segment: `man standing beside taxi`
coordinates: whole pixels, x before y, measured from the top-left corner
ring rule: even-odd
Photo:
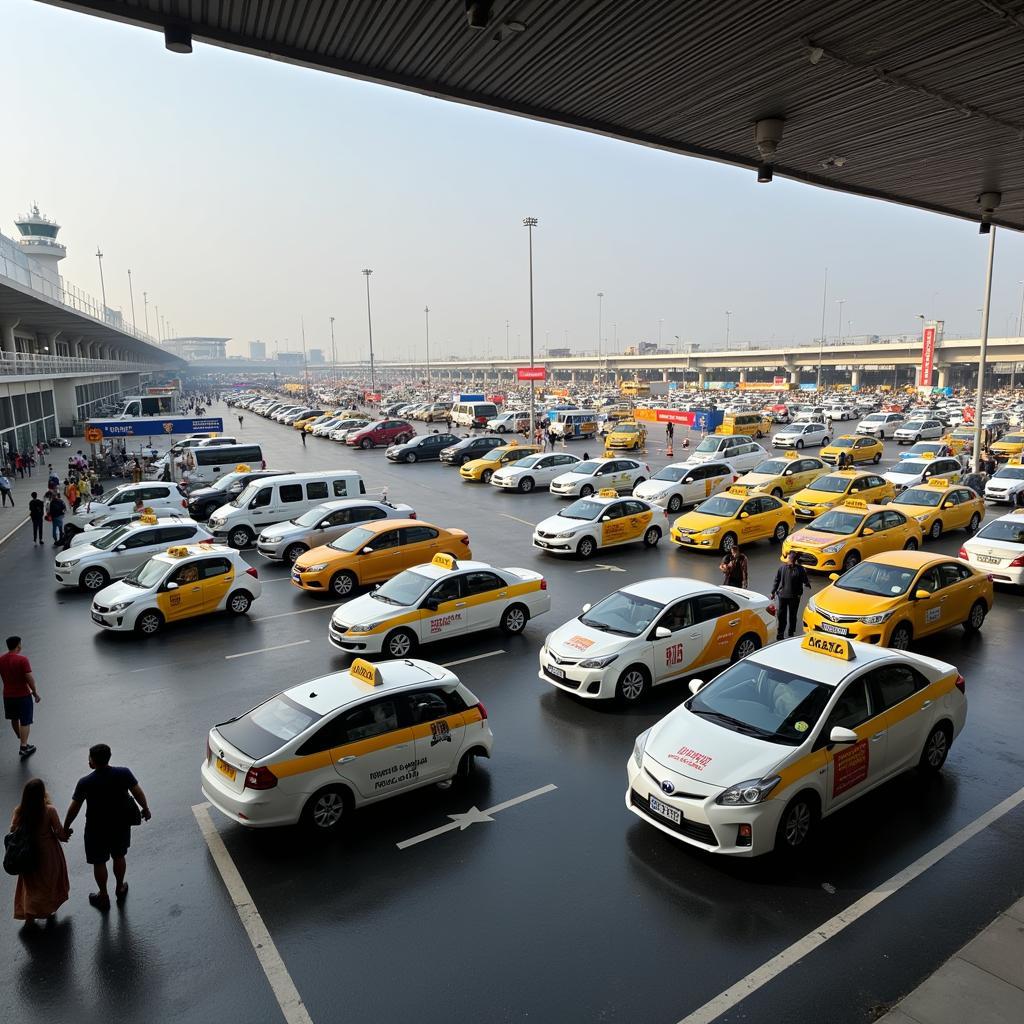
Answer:
[[[779,600],[777,640],[781,641],[787,636],[794,637],[799,619],[799,605],[805,588],[810,590],[811,584],[806,570],[798,561],[796,551],[791,550],[788,554],[786,561],[777,571],[770,596]]]

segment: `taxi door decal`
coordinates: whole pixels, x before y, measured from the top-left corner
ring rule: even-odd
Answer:
[[[736,612],[720,616],[716,620],[714,629],[703,652],[691,666],[689,671],[694,671],[707,665],[729,660],[736,643],[741,636],[747,633],[755,633],[763,646],[767,639],[767,630],[762,620],[753,610],[741,609]]]
[[[625,542],[642,536],[654,515],[649,509],[642,514],[630,516],[621,516],[602,524],[602,545],[608,545]]]
[[[202,581],[203,593],[203,610],[208,611],[216,610],[228,593],[235,578],[234,566],[230,566],[227,572]]]
[[[712,493],[713,485],[713,480],[710,476],[705,479],[705,497],[710,497]]]

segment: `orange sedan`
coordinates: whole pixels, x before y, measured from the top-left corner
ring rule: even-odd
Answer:
[[[328,544],[310,550],[299,557],[293,565],[291,579],[293,585],[312,593],[331,593],[339,597],[348,597],[359,587],[386,580],[410,567],[430,562],[436,553],[446,553],[457,559],[472,558],[468,534],[458,529],[446,529],[416,520],[387,519],[355,528]]]

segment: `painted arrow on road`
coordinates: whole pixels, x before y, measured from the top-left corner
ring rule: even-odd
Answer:
[[[595,566],[577,571],[577,574],[597,571],[622,572],[627,571],[622,568],[610,565],[602,564],[597,564]]]

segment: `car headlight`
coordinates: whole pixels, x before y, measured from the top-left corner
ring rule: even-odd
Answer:
[[[324,562],[297,568],[300,573],[313,572],[320,572],[327,568],[328,563]]]
[[[368,633],[378,628],[383,622],[370,622],[352,626],[350,629],[351,632],[360,633]]]
[[[570,529],[562,532],[556,535],[559,538],[569,538],[574,535],[575,531],[574,529]]]
[[[847,541],[843,541],[823,548],[821,553],[829,554],[833,554],[838,552],[846,545]]]
[[[779,783],[782,779],[777,774],[760,780],[749,780],[730,787],[718,796],[716,803],[727,805],[755,805],[765,800]]]
[[[721,527],[715,526],[703,530],[702,533],[706,535],[712,535],[716,534],[720,531]]]
[[[82,560],[80,559],[76,559],[66,560],[62,562],[57,563],[59,568],[70,568],[75,566]]]
[[[132,605],[133,601],[129,600],[129,601],[120,602],[109,607],[109,611],[115,612],[119,612],[123,611]]]
[[[579,668],[603,668],[615,661],[619,657],[618,653],[584,660],[579,663]]]
[[[927,521],[929,517],[928,514],[921,515],[915,516],[916,522],[923,523]]]
[[[636,738],[633,754],[633,759],[638,767],[642,767],[642,760],[644,751],[651,729],[647,729]]]
[[[888,611],[867,616],[862,616],[861,620],[864,624],[875,625],[884,623],[890,619],[894,614],[897,609],[893,609]]]

